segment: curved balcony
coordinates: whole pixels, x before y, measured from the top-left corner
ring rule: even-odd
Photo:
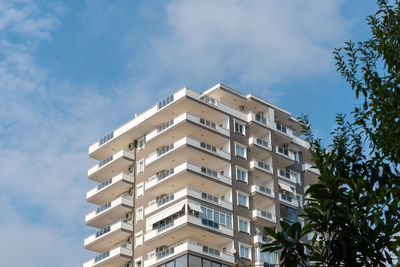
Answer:
[[[227,202],[217,197],[211,198],[209,194],[204,193],[188,187],[186,187],[172,194],[168,195],[163,198],[149,202],[149,205],[145,209],[145,216],[159,210],[171,203],[177,201],[186,197],[191,197],[208,202],[212,204],[217,205],[225,209],[232,210],[233,206],[232,202]],[[218,191],[213,190],[216,194]],[[210,192],[210,190],[207,191]]]
[[[118,222],[97,231],[96,233],[91,235],[84,240],[84,245],[85,249],[86,249],[102,253],[109,250],[117,244],[127,239],[132,235],[133,231],[133,225],[130,223],[122,221]]]
[[[122,196],[110,202],[109,202],[102,206],[87,214],[85,218],[86,224],[100,229],[112,224],[113,223],[120,220],[120,219],[124,219],[127,213],[132,211],[133,207],[133,200],[132,196]]]
[[[253,210],[252,215],[253,215],[253,219],[255,223],[260,229],[260,227],[262,228],[266,226],[271,227],[275,226],[276,222],[275,210],[273,205],[267,210],[263,210],[257,209]]]
[[[125,264],[129,263],[132,259],[132,249],[129,244],[124,246],[118,247],[104,253],[100,254],[94,258],[88,261],[83,264],[83,267],[109,267],[122,266]]]
[[[173,168],[163,172],[161,172],[149,178],[145,184],[145,190],[150,190],[151,195],[155,197],[163,193],[171,193],[175,191],[179,188],[182,188],[188,186],[202,190],[209,190],[211,195],[216,190],[221,190],[226,191],[232,183],[232,177],[226,176],[219,171],[214,170],[189,162],[185,162]]]
[[[154,252],[149,254],[149,258],[144,261],[144,267],[149,267],[160,263],[169,259],[173,259],[174,257],[183,253],[184,252],[189,251],[193,252],[210,257],[211,257],[220,261],[228,263],[230,265],[234,264],[234,257],[232,254],[228,254],[221,252],[223,250],[213,248],[209,243],[200,243],[189,240],[186,240],[181,242],[173,244],[166,249],[158,253]]]
[[[129,191],[132,187],[134,183],[134,177],[125,173],[121,173],[107,180],[103,183],[93,188],[87,192],[87,201],[94,204],[101,205],[113,199],[117,196]]]
[[[259,172],[263,173],[261,174],[266,174],[273,175],[273,168],[267,163],[254,160],[253,160],[251,161],[250,162],[250,169],[252,169],[252,171]]]
[[[302,170],[304,171],[304,175],[305,185],[315,184],[318,180],[318,178],[320,175],[320,173],[318,169],[313,167],[313,165],[309,163],[304,163],[302,166]]]
[[[108,157],[94,166],[88,170],[88,178],[95,181],[101,183],[105,182],[108,178],[113,176],[123,171],[127,171],[129,167],[135,159],[134,153],[128,150],[122,150]]]

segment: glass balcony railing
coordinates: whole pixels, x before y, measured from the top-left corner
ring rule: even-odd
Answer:
[[[164,258],[174,253],[174,247],[169,247],[171,248],[168,248],[162,251],[158,252],[157,251],[156,258],[158,260]]]
[[[260,191],[269,195],[272,195],[272,190],[270,188],[263,186],[258,186],[258,188]]]
[[[111,207],[111,202],[106,203],[105,205],[101,206],[96,209],[96,214],[97,214]]]
[[[158,149],[157,150],[157,155],[158,157],[173,149],[174,147],[174,143],[169,144],[171,145],[164,146]]]
[[[269,164],[261,162],[257,162],[257,165],[258,167],[269,171],[270,169],[270,168]]]
[[[170,168],[172,169],[166,170],[156,174],[157,180],[160,181],[173,174],[174,172],[174,168]]]
[[[173,102],[174,98],[173,94],[172,96],[171,94],[170,96],[160,101],[159,100],[158,107],[159,111],[161,109],[165,106],[172,102]]]
[[[102,236],[104,234],[109,232],[111,228],[112,227],[108,226],[104,228],[99,230],[95,233],[96,238]]]
[[[98,163],[99,168],[103,166],[109,162],[113,160],[113,155],[112,155],[108,157]]]
[[[100,190],[108,185],[112,183],[112,178],[109,179],[102,183],[97,186],[97,190]]]
[[[95,263],[108,257],[109,257],[110,253],[108,250],[107,252],[105,252],[96,256],[94,261]]]
[[[172,194],[161,198],[156,201],[158,207],[159,206],[160,206],[164,204],[173,200],[174,200],[174,194]]]
[[[108,134],[99,140],[99,145],[101,145],[112,139],[114,136],[114,132],[112,132]]]
[[[157,133],[159,133],[164,130],[173,125],[174,123],[174,119],[171,120],[158,126],[157,129]]]

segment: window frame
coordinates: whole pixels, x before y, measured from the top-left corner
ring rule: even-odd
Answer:
[[[236,165],[235,167],[236,175],[236,180],[241,181],[247,183],[248,183],[248,170],[239,166]],[[238,175],[238,171],[240,171],[244,173],[245,174],[245,178],[244,180],[240,179],[239,179]]]
[[[249,194],[244,193],[240,191],[237,191],[237,205],[242,207],[249,208]],[[241,197],[245,197],[246,199],[246,205],[243,205],[239,203],[239,194]]]
[[[240,157],[246,159],[247,159],[247,146],[244,145],[237,142],[233,143],[235,144],[235,156]],[[243,149],[244,151],[244,156],[238,154],[237,151],[237,147],[239,147]]]
[[[135,215],[135,220],[136,222],[143,221],[144,217],[144,211],[143,206],[139,207],[134,211],[136,212]]]
[[[143,136],[137,139],[137,150],[139,151],[144,149],[145,147],[145,142],[146,144],[145,137],[146,136]]]
[[[238,216],[238,232],[249,234],[250,234],[250,220],[247,219],[242,217]],[[240,226],[241,224],[241,220],[242,222],[247,224],[246,230],[242,230]]]
[[[234,132],[240,134],[244,136],[246,136],[246,124],[238,121],[239,120],[234,120]],[[238,131],[237,132],[236,124],[240,125],[242,128],[242,132]]]
[[[137,198],[144,195],[144,182],[140,182],[142,183],[138,183],[136,186],[136,193],[135,197]]]
[[[251,250],[252,246],[239,242],[238,245],[239,243],[239,257],[250,260],[252,260],[252,252]],[[242,255],[241,250],[242,247],[248,249],[248,256],[250,257],[244,257],[246,256]]]
[[[145,166],[144,161],[144,159],[140,159],[142,160],[137,161],[137,168],[136,173],[138,174],[142,172],[144,172],[144,164]],[[139,167],[140,165],[141,167],[141,168]]]

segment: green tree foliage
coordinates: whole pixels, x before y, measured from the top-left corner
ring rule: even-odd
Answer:
[[[320,266],[383,266],[387,263],[393,264],[393,259],[400,251],[400,113],[400,4],[397,0],[392,6],[385,1],[378,1],[379,11],[367,18],[373,36],[369,40],[357,43],[349,42],[345,43],[345,47],[334,51],[337,69],[356,93],[356,98],[362,100],[362,104],[354,109],[352,122],[348,121],[344,115],[340,114],[336,117],[337,128],[332,132],[333,140],[328,152],[322,148],[320,139],[315,138],[311,131],[307,117],[303,117],[306,140],[310,142],[310,150],[316,167],[320,172],[318,183],[310,186],[307,191],[308,203],[304,210],[305,227],[293,226],[294,230],[281,222],[282,232],[274,235],[269,228],[264,230],[275,239],[273,243],[264,245],[264,251],[274,251],[281,250],[281,266],[293,266],[311,262]],[[310,246],[297,238],[311,229],[315,234]],[[301,251],[305,246],[308,250],[307,255]],[[292,231],[297,232],[294,238]]]

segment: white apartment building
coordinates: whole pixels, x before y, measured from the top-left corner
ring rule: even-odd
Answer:
[[[219,83],[202,94],[186,87],[160,101],[155,105],[105,136],[89,147],[89,157],[99,162],[88,170],[88,178],[97,184],[87,192],[87,201],[99,206],[85,216],[86,225],[93,227],[93,234],[84,239],[84,248],[96,252],[97,256],[84,263],[83,267],[154,267],[176,267],[191,266],[222,267],[238,265],[277,266],[280,258],[274,253],[263,253],[260,246],[270,240],[261,232],[265,226],[279,228],[279,221],[296,222],[303,206],[305,187],[317,180],[318,173],[313,169],[307,143],[299,137],[301,130],[300,124],[288,111],[250,94],[246,95]]]

